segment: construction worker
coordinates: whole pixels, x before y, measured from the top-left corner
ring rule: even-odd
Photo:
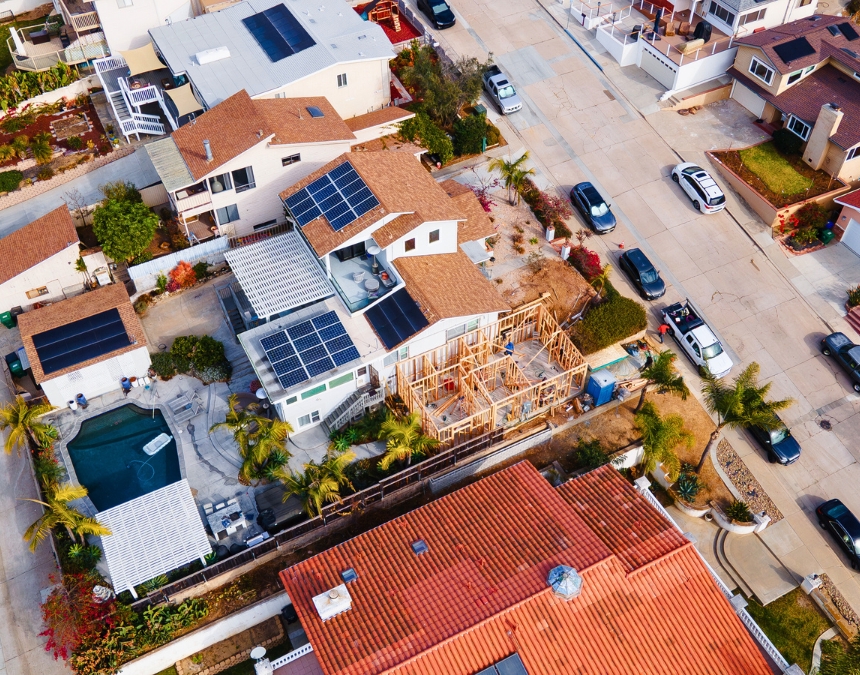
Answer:
[[[670,327],[666,324],[664,323],[659,326],[659,340],[661,344],[664,343],[664,337]]]
[[[515,346],[512,340],[510,340],[506,343],[505,348],[505,353],[507,356],[511,356],[514,354],[514,350]]]

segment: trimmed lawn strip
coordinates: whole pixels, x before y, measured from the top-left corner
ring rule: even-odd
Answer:
[[[831,626],[829,622],[799,587],[789,593],[765,606],[760,605],[755,599],[749,599],[748,611],[769,638],[790,664],[796,663],[806,672],[810,670],[814,645],[818,637]]]
[[[788,195],[794,195],[804,192],[813,185],[813,180],[799,174],[785,158],[779,154],[773,144],[769,142],[738,151],[740,157],[746,167],[760,178],[771,191]]]

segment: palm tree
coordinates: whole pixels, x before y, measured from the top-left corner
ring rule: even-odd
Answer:
[[[264,475],[266,466],[276,452],[280,456],[285,455],[288,460],[291,455],[286,449],[286,441],[293,428],[289,423],[278,419],[274,419],[258,425],[256,430],[240,443],[240,454],[244,460],[239,474],[241,478],[248,482],[256,476]]]
[[[724,427],[735,428],[758,426],[767,429],[778,428],[779,422],[776,413],[789,407],[794,401],[790,398],[774,401],[765,400],[772,384],[758,385],[759,363],[753,362],[734,379],[733,385],[728,385],[715,378],[709,373],[703,375],[704,382],[702,386],[705,408],[713,415],[717,415],[717,426],[712,434],[697,466],[697,472],[700,472],[712,447],[718,442]]]
[[[254,430],[267,423],[268,419],[254,413],[258,408],[257,403],[251,403],[245,409],[240,408],[237,394],[231,394],[228,399],[228,410],[224,422],[214,424],[210,429],[210,433],[222,428],[230,431],[233,435],[234,439],[240,447],[246,442]]]
[[[644,469],[646,473],[653,471],[659,463],[663,465],[669,479],[674,482],[677,478],[680,468],[680,461],[675,453],[675,449],[682,444],[691,448],[694,440],[693,434],[684,427],[684,419],[679,415],[669,415],[662,417],[653,402],[647,402],[634,417],[634,424],[641,434],[644,454]]]
[[[422,455],[439,445],[439,441],[423,434],[419,416],[414,412],[402,417],[389,416],[382,424],[380,430],[380,439],[386,440],[386,452],[379,464],[381,469],[386,470],[396,461],[406,461],[407,467],[411,462],[414,453]]]
[[[612,265],[607,263],[602,269],[600,273],[595,276],[591,279],[590,284],[597,292],[596,298],[600,298],[604,290],[606,285],[609,281],[609,278],[612,271]]]
[[[55,408],[48,403],[37,403],[30,405],[20,396],[16,396],[14,400],[6,404],[0,411],[0,430],[11,429],[5,442],[4,449],[7,454],[11,454],[13,448],[17,447],[19,452],[23,448],[27,447],[28,440],[34,445],[46,446],[57,436],[56,428],[37,419]]]
[[[25,499],[45,507],[43,514],[28,528],[23,536],[24,540],[29,540],[29,548],[33,553],[41,541],[45,539],[56,526],[64,526],[72,542],[84,541],[85,535],[107,536],[111,534],[110,530],[94,518],[85,516],[74,508],[69,506],[69,502],[82,498],[88,494],[87,488],[80,486],[74,486],[70,483],[61,484],[57,483],[48,483],[44,489],[45,501],[34,499]]]
[[[505,160],[501,158],[495,158],[490,161],[488,167],[490,171],[498,171],[508,192],[508,199],[512,205],[519,204],[519,197],[520,191],[527,178],[535,173],[533,169],[527,169],[523,166],[529,158],[529,152],[527,151],[516,160]]]
[[[340,501],[340,487],[350,484],[344,470],[357,457],[353,451],[328,456],[321,464],[311,461],[305,464],[301,473],[295,472],[284,467],[273,472],[286,488],[284,502],[293,494],[300,498],[304,510],[311,518],[321,515],[323,507],[326,503],[332,503]]]
[[[640,377],[646,379],[646,383],[641,392],[639,401],[635,409],[634,414],[641,410],[645,402],[646,393],[649,387],[656,386],[658,392],[662,394],[669,393],[680,396],[681,400],[686,400],[690,392],[682,377],[675,368],[674,363],[677,357],[671,350],[665,350],[658,353],[657,358],[648,366],[641,371]]]
[[[357,456],[355,452],[351,450],[346,450],[327,454],[326,459],[320,463],[320,467],[327,476],[334,480],[339,489],[344,486],[352,489],[352,484],[346,473],[347,467],[355,460]]]

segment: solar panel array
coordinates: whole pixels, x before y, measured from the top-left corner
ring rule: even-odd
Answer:
[[[798,59],[814,54],[815,50],[805,37],[800,37],[783,44],[775,45],[773,48],[782,61],[787,64]]]
[[[263,338],[260,343],[269,360],[282,387],[287,389],[358,358],[360,354],[334,311],[327,313],[297,324]]]
[[[34,335],[32,339],[41,363],[43,373],[48,374],[96,358],[130,345],[131,343],[118,310],[114,308],[86,318]]]
[[[379,202],[348,160],[287,199],[286,203],[293,216],[302,227],[322,215],[326,217],[334,230],[338,231],[377,206]]]
[[[430,324],[415,301],[404,288],[386,297],[368,310],[365,315],[387,349],[392,349],[399,344],[408,339]]]
[[[858,39],[860,36],[851,24],[850,22],[838,23],[838,27],[847,40],[852,41]]]
[[[242,20],[245,25],[272,61],[276,62],[310,47],[316,43],[285,5],[280,4],[246,18]]]

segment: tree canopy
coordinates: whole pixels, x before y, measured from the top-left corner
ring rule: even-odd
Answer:
[[[96,208],[93,218],[93,231],[105,253],[113,259],[119,261],[130,260],[144,251],[151,243],[159,222],[158,216],[153,213],[141,202],[135,202],[128,199],[115,199],[109,198]]]

